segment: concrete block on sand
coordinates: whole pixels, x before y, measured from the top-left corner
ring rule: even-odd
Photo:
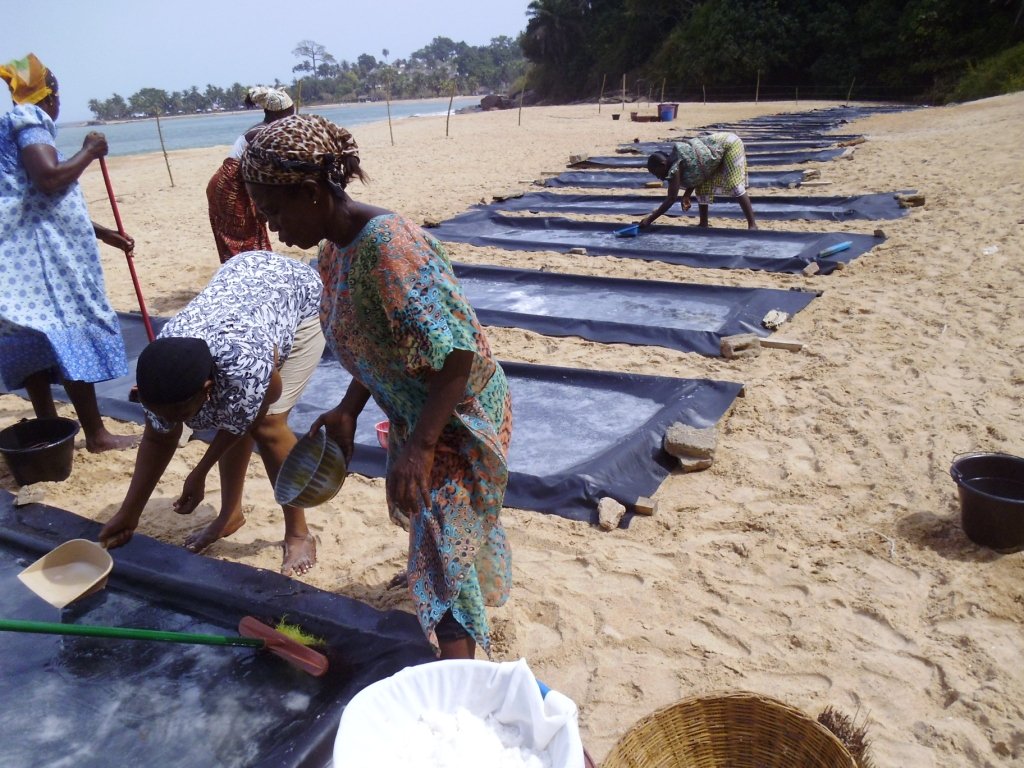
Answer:
[[[715,427],[703,428],[697,428],[677,422],[671,425],[665,433],[663,444],[666,452],[675,457],[688,460],[698,459],[713,460],[717,444],[717,433]]]
[[[720,351],[723,357],[730,359],[745,357],[757,357],[760,353],[760,338],[755,334],[739,334],[723,337],[720,341]]]
[[[602,530],[609,531],[617,528],[626,512],[625,506],[611,498],[605,497],[600,500],[598,507],[599,526]]]
[[[658,502],[650,497],[643,496],[638,498],[633,507],[635,513],[637,514],[649,516],[653,515],[657,512]]]

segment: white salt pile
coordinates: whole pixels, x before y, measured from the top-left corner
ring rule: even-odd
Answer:
[[[459,707],[453,714],[429,710],[423,712],[415,723],[388,723],[379,735],[380,753],[375,756],[374,764],[383,768],[398,766],[405,768],[464,768],[468,766],[487,766],[491,768],[553,768],[547,755],[536,753],[526,746],[519,728],[498,722],[492,715],[482,718]]]

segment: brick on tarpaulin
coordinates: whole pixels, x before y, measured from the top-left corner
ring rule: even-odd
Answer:
[[[656,514],[658,506],[658,502],[650,497],[640,496],[633,505],[633,510],[635,514],[650,516]]]
[[[613,499],[608,497],[604,497],[600,499],[598,506],[598,512],[599,526],[602,530],[609,531],[618,527],[626,512],[625,506]]]
[[[663,442],[663,447],[670,455],[683,459],[696,459],[713,460],[717,444],[717,431],[715,427],[699,428],[677,422],[671,425],[666,431]]]
[[[46,497],[46,487],[42,484],[31,484],[20,487],[14,502],[14,506],[23,506],[35,503],[42,503]]]
[[[701,471],[711,467],[714,461],[712,458],[701,458],[677,457],[679,462],[680,469],[685,473]]]
[[[759,355],[761,350],[760,339],[756,334],[748,333],[750,334],[739,334],[722,337],[720,341],[720,351],[722,356],[728,359],[733,359],[747,357],[755,357]]]
[[[897,194],[896,197],[899,207],[903,208],[924,206],[926,201],[925,195],[921,194]]]

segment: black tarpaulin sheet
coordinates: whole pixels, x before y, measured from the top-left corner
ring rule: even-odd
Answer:
[[[869,235],[691,227],[654,225],[634,237],[619,238],[613,233],[624,225],[620,222],[600,222],[572,220],[556,217],[507,216],[481,208],[450,219],[431,229],[431,234],[443,241],[530,251],[567,251],[572,248],[586,248],[588,255],[606,255],[666,262],[680,265],[707,268],[756,269],[775,272],[802,272],[811,262],[817,262],[821,274],[828,274],[841,262],[847,262],[866,252],[881,240]],[[850,248],[825,258],[817,257],[822,250],[844,241],[850,241]]]
[[[847,196],[750,196],[756,218],[776,220],[827,220],[831,221],[896,219],[907,215],[907,209],[900,207],[894,193]],[[539,213],[566,213],[588,215],[644,216],[650,213],[663,198],[655,195],[623,194],[604,194],[577,195],[546,192],[533,192],[480,207],[503,212],[524,211]],[[735,198],[717,195],[710,211],[713,217],[744,218],[743,212]],[[678,205],[673,205],[664,215],[675,217],[697,217],[697,206],[692,206],[690,211],[682,211]]]
[[[650,376],[614,372],[502,362],[512,393],[514,426],[509,458],[510,478],[504,505],[585,521],[596,521],[596,506],[601,497],[611,497],[630,507],[641,496],[652,496],[674,465],[661,446],[665,430],[676,421],[697,427],[711,427],[725,414],[743,386],[739,383]],[[291,414],[290,425],[301,432],[323,411],[336,405],[351,379],[336,362],[324,360]],[[385,453],[377,444],[373,426],[383,415],[371,400],[361,416],[356,437],[357,447],[351,467],[358,473],[376,477],[384,475]]]
[[[718,357],[721,337],[743,333],[770,334],[760,321],[774,308],[792,315],[807,306],[816,294],[811,292],[689,284],[672,282],[598,277],[496,267],[455,264],[456,273],[481,322],[486,325],[523,328],[552,336],[577,336],[598,342],[655,345]]]
[[[657,179],[645,171],[567,171],[543,181],[544,187],[617,188],[644,188]],[[781,171],[748,171],[748,180],[750,188],[785,187],[798,186],[804,179],[804,172],[800,170],[783,170]]]
[[[746,152],[747,166],[797,164],[811,162],[823,162],[832,160],[843,154],[846,150],[842,148],[830,148],[826,149],[784,151],[776,152]],[[641,168],[646,169],[647,159],[645,155],[620,154],[609,156],[595,156],[568,166],[575,169],[602,168]]]
[[[706,131],[728,130],[743,136],[745,132],[762,137],[769,135],[776,138],[792,137],[807,138],[811,136],[821,136],[853,120],[878,114],[904,111],[915,108],[907,105],[876,105],[872,106],[842,106],[804,112],[781,113],[756,117],[741,121],[710,124],[701,128]],[[838,135],[828,134],[828,138],[838,141],[848,140],[855,135]]]
[[[599,499],[605,495],[631,505],[640,496],[653,495],[673,462],[661,448],[664,430],[676,421],[701,427],[714,425],[726,412],[743,385],[731,382],[671,378],[516,363],[503,363],[513,397],[514,433],[509,462],[511,472],[506,505],[590,522]],[[291,413],[288,423],[296,433],[303,433],[320,413],[337,405],[352,379],[335,360],[325,357]],[[100,409],[103,415],[142,424],[143,410],[127,398],[134,381],[134,363],[146,342],[145,332],[136,333],[142,321],[137,315],[118,315],[125,333],[132,374],[95,385]],[[385,417],[371,400],[360,417],[351,469],[366,476],[383,477],[386,455],[376,440],[375,423]],[[54,396],[66,400],[64,389],[53,387]]]
[[[249,614],[272,624],[282,617],[326,641],[331,668],[326,676],[315,679],[268,652],[256,649],[98,638],[0,632],[0,669],[6,706],[0,707],[0,741],[4,746],[3,764],[25,768],[65,765],[87,768],[127,765],[191,768],[326,768],[331,762],[334,739],[344,706],[359,690],[408,666],[434,660],[414,615],[396,611],[381,612],[357,601],[320,590],[272,572],[213,559],[137,534],[128,545],[112,551],[114,566],[106,588],[59,611],[35,595],[16,578],[19,571],[59,545],[75,537],[95,540],[101,525],[66,510],[38,504],[15,507],[11,493],[0,491],[0,604],[3,618],[237,636],[238,619]]]
[[[769,139],[743,139],[748,152],[781,152],[797,150],[820,149],[832,146],[837,142],[829,136],[817,139],[783,139],[779,140]],[[639,154],[648,155],[657,151],[667,152],[671,150],[673,142],[680,141],[685,137],[681,136],[677,138],[651,142],[634,142],[619,145],[616,151],[621,154]]]

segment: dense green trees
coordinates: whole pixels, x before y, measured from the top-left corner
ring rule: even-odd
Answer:
[[[380,62],[374,55],[363,53],[353,62],[338,60],[320,43],[309,39],[298,42],[292,52],[298,61],[293,68],[294,80],[290,83],[273,82],[274,87],[287,87],[291,94],[305,104],[393,98],[419,98],[447,95],[454,89],[460,94],[475,93],[482,90],[506,91],[526,70],[526,61],[518,42],[512,37],[502,36],[481,47],[438,37],[406,59],[389,60],[386,49]],[[242,109],[247,88],[236,82],[229,89],[208,85],[203,92],[196,86],[181,92],[167,92],[154,88],[145,88],[127,98],[115,94],[107,100],[92,99],[87,104],[98,120],[106,120],[158,114],[179,114]]]
[[[529,84],[544,98],[557,101],[595,97],[607,75],[609,93],[619,96],[622,74],[627,75],[627,99],[639,95],[660,98],[663,82],[667,99],[699,98],[706,91],[710,98],[751,98],[759,80],[761,98],[792,97],[797,90],[804,97],[841,98],[856,84],[853,97],[940,100],[950,96],[958,81],[988,60],[1024,41],[1024,0],[830,0],[533,0],[528,7],[529,22],[519,41],[530,63]]]

